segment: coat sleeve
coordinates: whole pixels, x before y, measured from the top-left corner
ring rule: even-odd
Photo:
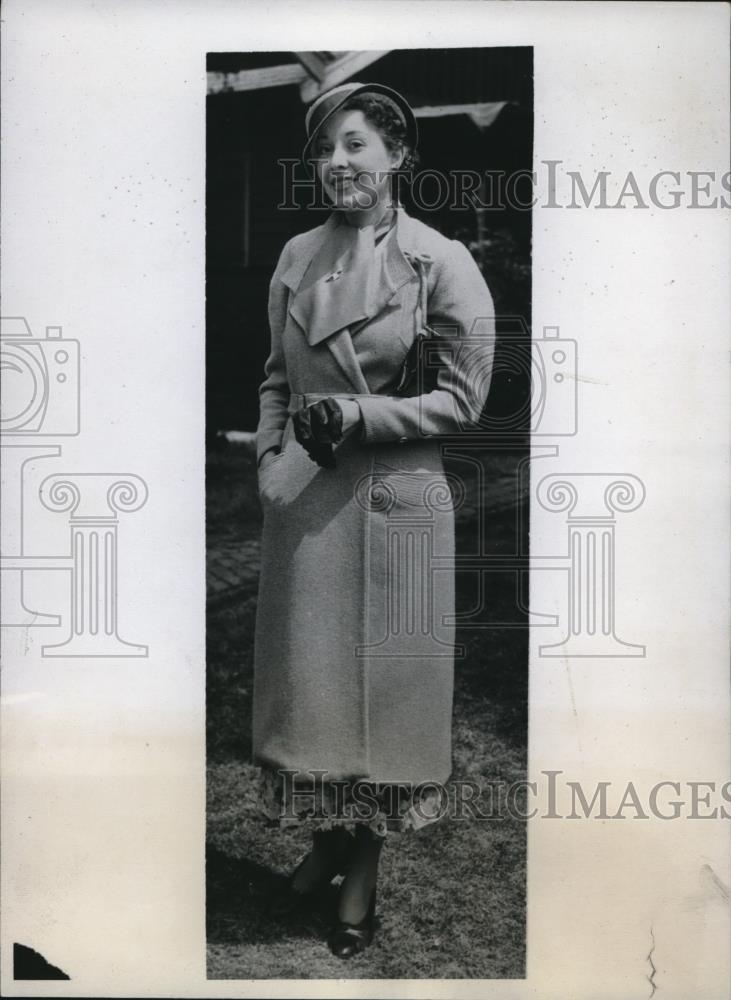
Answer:
[[[286,321],[289,290],[280,278],[290,264],[291,239],[283,249],[271,280],[269,289],[268,312],[270,332],[270,352],[264,367],[265,378],[259,388],[260,414],[255,437],[257,462],[270,447],[279,450],[288,416],[288,407],[290,391],[282,345],[282,335]]]
[[[404,398],[395,396],[363,397],[358,399],[362,416],[360,439],[367,443],[398,441],[460,433],[465,427],[477,425],[486,400],[492,373],[495,342],[495,321],[492,297],[481,273],[471,254],[460,241],[449,241],[449,250],[438,263],[435,284],[428,299],[428,323],[448,339],[440,357],[442,364],[438,373],[437,388],[425,394]]]

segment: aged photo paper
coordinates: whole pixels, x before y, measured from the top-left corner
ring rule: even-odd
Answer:
[[[729,7],[720,3],[310,2],[7,0],[2,16],[2,573],[0,987],[4,996],[115,997],[352,996],[722,1000],[730,994],[731,787],[728,667],[729,547]],[[380,798],[370,831],[383,838],[373,939],[346,961],[333,943],[329,894],[321,912],[278,921],[273,907],[311,845],[306,823],[280,830],[263,822],[261,768],[286,758],[308,705],[347,718],[358,683],[383,693],[360,708],[371,743],[350,725],[336,756],[344,774],[420,786],[387,831]],[[342,209],[349,173],[368,153],[342,142],[338,124],[363,111],[358,125],[377,157],[419,143],[395,211],[368,217]],[[429,392],[401,390],[433,363],[406,352],[421,322],[441,367]],[[353,551],[331,545],[334,509],[350,511]],[[342,901],[357,864],[334,859],[328,891]],[[339,701],[333,692],[352,664],[333,638],[350,629],[355,687]],[[298,158],[311,138],[328,202]],[[352,102],[359,83],[386,98],[388,114]],[[472,415],[465,428],[433,401],[454,398]],[[304,752],[319,747],[332,748],[327,728],[311,727]],[[339,320],[318,327],[322,302],[335,302]],[[355,469],[344,493],[316,491],[313,482],[341,483]],[[261,415],[278,392],[282,424]],[[382,767],[344,764],[361,751]],[[325,410],[337,433],[322,446]],[[322,225],[334,242],[301,236]]]

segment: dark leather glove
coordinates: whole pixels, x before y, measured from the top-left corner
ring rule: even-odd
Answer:
[[[312,460],[322,467],[331,469],[336,467],[332,446],[340,442],[343,437],[342,425],[343,421],[341,408],[335,399],[327,397],[297,411],[293,416],[293,428],[296,439],[305,449]]]

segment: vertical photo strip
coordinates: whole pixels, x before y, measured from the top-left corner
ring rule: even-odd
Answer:
[[[208,53],[206,301],[207,385],[207,904],[208,976],[218,979],[359,977],[516,979],[525,976],[526,822],[519,806],[501,816],[495,789],[526,781],[527,755],[529,437],[533,404],[531,361],[531,178],[533,123],[532,48],[521,47],[317,52]]]

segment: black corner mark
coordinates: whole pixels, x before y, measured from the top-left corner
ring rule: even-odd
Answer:
[[[42,955],[33,949],[21,944],[14,943],[13,950],[13,980],[70,980],[69,976],[55,966],[48,963]]]

